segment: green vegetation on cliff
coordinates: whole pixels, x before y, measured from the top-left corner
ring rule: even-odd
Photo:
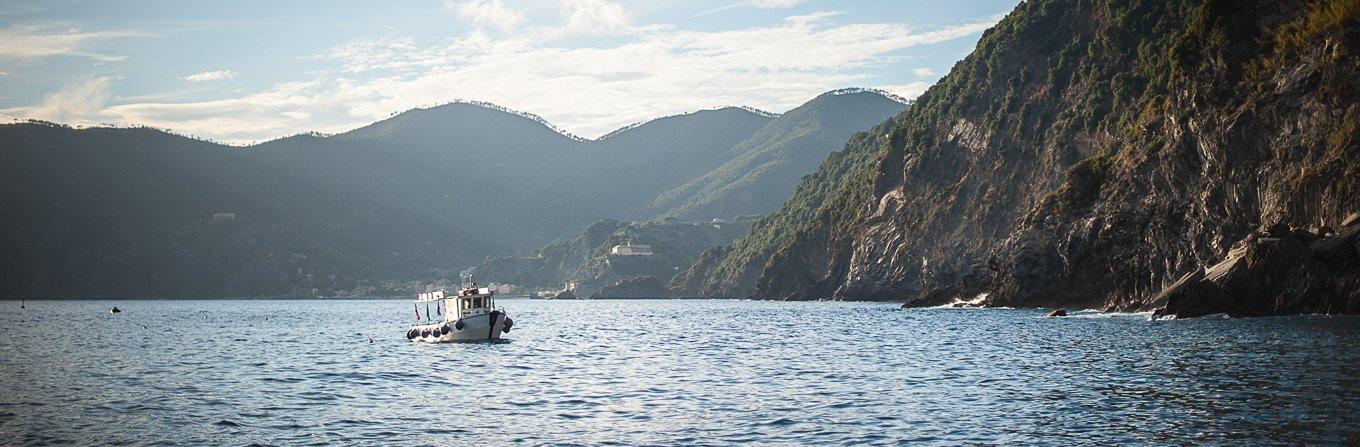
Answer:
[[[853,200],[857,191],[865,191],[872,178],[872,166],[884,147],[881,137],[876,139],[889,125],[881,124],[866,132],[855,134],[843,150],[832,153],[814,173],[804,176],[790,198],[774,212],[755,221],[748,232],[730,247],[716,247],[703,255],[683,273],[675,278],[669,286],[676,295],[691,297],[743,297],[753,295],[755,282],[766,262],[777,250],[787,250],[795,231],[817,223],[825,224],[837,210],[851,209],[844,204]]]
[[[872,90],[848,89],[825,93],[812,100],[777,117],[748,138],[731,149],[733,155],[727,162],[692,180],[657,197],[650,205],[655,211],[683,218],[708,218],[719,216],[769,213],[789,197],[800,178],[815,170],[822,159],[854,134],[882,121],[903,109],[906,102]]]
[[[992,305],[1069,305],[1132,309],[1155,307],[1155,295],[1182,275],[1214,263],[1259,226],[1280,221],[1299,227],[1334,226],[1355,209],[1360,190],[1360,152],[1356,139],[1360,74],[1357,1],[1152,1],[1038,0],[1023,3],[982,37],[975,51],[890,123],[882,150],[864,150],[870,179],[824,175],[800,186],[793,199],[734,247],[693,267],[715,273],[686,275],[685,290],[702,283],[702,294],[792,299],[894,299],[925,305],[982,297]],[[780,222],[775,219],[785,208],[803,209]]]

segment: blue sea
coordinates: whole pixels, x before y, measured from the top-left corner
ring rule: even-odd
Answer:
[[[1042,310],[978,309],[900,309],[893,303],[658,300],[590,301],[501,300],[516,324],[503,343],[416,345],[403,337],[413,309],[406,300],[180,301],[85,301],[0,302],[0,445],[875,445],[1044,444],[1049,445],[1360,444],[1360,318],[1319,316],[1249,319],[1208,318],[1149,322],[1145,315],[1081,312],[1066,318],[1045,318]]]

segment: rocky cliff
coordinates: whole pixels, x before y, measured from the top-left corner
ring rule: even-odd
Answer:
[[[1360,1],[1130,1],[1039,0],[1023,3],[983,37],[974,52],[881,131],[863,137],[860,166],[826,166],[790,200],[816,204],[800,218],[772,229],[756,224],[748,240],[762,232],[779,235],[758,246],[769,258],[732,259],[740,243],[699,269],[716,290],[702,290],[707,295],[739,294],[784,299],[890,299],[931,306],[961,300],[1008,306],[1077,306],[1124,310],[1154,309],[1167,305],[1166,287],[1237,256],[1261,266],[1274,256],[1307,261],[1316,255],[1306,241],[1282,239],[1280,248],[1256,249],[1259,229],[1277,224],[1318,237],[1360,207]],[[1353,264],[1331,262],[1300,269],[1263,268],[1250,270],[1272,278],[1250,282],[1258,287],[1342,289],[1311,297],[1316,306],[1281,305],[1246,313],[1357,312]],[[1238,302],[1182,290],[1177,301],[1209,303],[1194,312],[1234,312]],[[867,177],[830,175],[830,171],[870,170]],[[1279,300],[1303,300],[1299,294],[1278,293]]]

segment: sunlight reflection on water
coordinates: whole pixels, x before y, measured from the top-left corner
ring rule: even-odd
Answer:
[[[1135,314],[1047,320],[1039,310],[898,309],[891,303],[716,301],[502,301],[517,323],[508,343],[425,345],[404,340],[408,302],[399,300],[333,301],[50,301],[0,304],[0,442],[24,444],[494,444],[895,444],[1024,443],[1105,444],[1234,442],[1341,443],[1360,441],[1360,318],[1315,316],[1239,320],[1211,319],[1153,322]],[[107,314],[113,304],[125,312]]]

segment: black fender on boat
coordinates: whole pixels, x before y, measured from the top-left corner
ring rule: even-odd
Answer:
[[[507,314],[504,319],[504,323],[502,329],[503,333],[509,333],[513,325],[513,321]]]
[[[445,325],[441,325],[440,330],[441,335],[445,335],[451,332],[450,328],[449,328],[448,324],[443,324]]]
[[[488,331],[487,338],[488,340],[493,337],[497,320],[499,318],[504,314],[497,310],[493,310],[489,313],[488,324]]]
[[[460,320],[456,320],[454,324],[454,328],[458,330],[462,330],[465,326],[462,319],[458,319]]]
[[[428,329],[423,329],[421,332],[422,337],[426,337],[430,335],[431,333],[432,332]]]
[[[408,330],[407,334],[406,334],[408,339],[414,339],[417,335],[417,330],[413,328],[413,329]]]

